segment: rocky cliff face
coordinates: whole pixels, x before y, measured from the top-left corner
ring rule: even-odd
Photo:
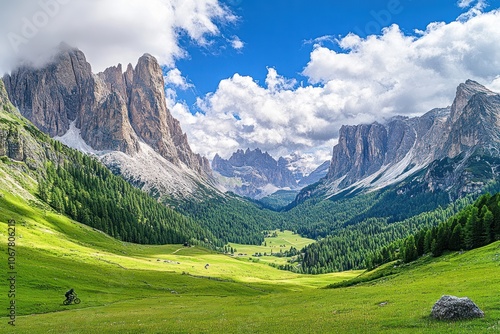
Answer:
[[[42,69],[23,67],[18,69],[10,75],[4,76],[3,80],[12,103],[18,107],[22,115],[29,119],[41,130],[52,136],[62,135],[68,130],[70,121],[76,118],[83,105],[82,95],[83,91],[89,91],[93,83],[90,66],[85,60],[83,53],[75,51],[67,50],[58,55],[54,62]]]
[[[386,177],[381,174],[379,180],[369,180],[373,184],[384,184],[412,172],[436,159],[436,153],[432,151],[442,139],[450,112],[449,108],[435,109],[420,117],[413,118],[399,117],[392,118],[385,124],[374,123],[369,125],[343,126],[339,133],[339,143],[334,147],[332,159],[327,179],[336,181],[339,189],[353,184],[369,176],[383,171]]]
[[[311,183],[317,182],[320,178],[325,176],[328,168],[324,164],[305,177],[302,170],[293,167],[289,164],[295,162],[293,157],[284,158],[280,157],[277,161],[266,152],[263,152],[259,149],[252,150],[248,149],[245,151],[239,150],[232,154],[230,158],[226,160],[217,155],[214,158],[212,162],[212,169],[222,175],[221,181],[227,189],[240,195],[258,199],[282,189],[292,190],[296,190]]]
[[[9,114],[13,112],[13,109],[8,99],[3,82],[0,79],[0,117],[1,115],[0,124],[0,156],[4,156],[16,161],[25,161],[24,146],[24,142],[20,134],[19,127],[15,123],[10,120]]]
[[[212,169],[227,178],[237,179],[239,181],[232,184],[229,182],[223,182],[228,189],[240,195],[255,198],[260,198],[283,188],[297,188],[297,183],[293,175],[286,167],[287,162],[283,159],[277,161],[266,152],[263,152],[259,149],[252,150],[248,149],[246,151],[240,150],[236,152],[227,160],[223,159],[217,154],[212,161]]]
[[[0,80],[0,157],[7,158],[19,162],[24,162],[24,164],[8,164],[14,169],[18,169],[24,172],[26,167],[31,170],[37,170],[42,169],[48,158],[52,158],[56,161],[58,160],[52,153],[46,142],[37,142],[36,137],[42,135],[33,125],[25,123],[21,120],[22,117],[16,109],[10,102],[2,80]]]
[[[476,82],[469,80],[459,86],[452,106],[444,109],[435,109],[420,117],[411,118],[395,117],[383,124],[376,123],[353,126],[343,126],[340,130],[338,143],[334,148],[327,179],[317,190],[308,189],[309,193],[299,195],[303,199],[312,196],[320,187],[322,192],[331,195],[349,189],[377,189],[406,180],[411,176],[416,176],[408,183],[414,188],[418,182],[425,191],[453,191],[452,197],[457,197],[478,190],[487,182],[497,177],[497,161],[500,156],[500,95],[487,89]],[[408,191],[402,188],[401,193]]]
[[[34,123],[39,129],[53,137],[64,138],[66,144],[72,145],[81,140],[95,153],[99,155],[107,154],[107,161],[112,161],[115,168],[117,160],[110,158],[110,152],[122,152],[129,157],[140,155],[151,155],[151,151],[146,152],[142,143],[150,147],[169,163],[170,168],[185,170],[190,178],[211,179],[211,170],[208,160],[192,152],[178,121],[172,117],[166,106],[163,75],[161,68],[153,56],[146,54],[140,58],[134,69],[130,63],[124,73],[120,65],[109,68],[98,74],[93,74],[90,65],[81,51],[62,45],[59,53],[50,64],[42,68],[21,67],[3,78],[10,99],[23,115]],[[74,132],[82,138],[70,138]],[[187,192],[191,192],[194,187],[190,186]],[[76,148],[82,147],[80,142]]]

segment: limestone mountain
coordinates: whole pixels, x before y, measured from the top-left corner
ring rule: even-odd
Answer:
[[[325,177],[329,171],[330,161],[326,161],[323,163],[310,173],[304,176],[299,180],[298,179],[298,184],[300,187],[304,187],[315,183],[319,181]]]
[[[328,197],[341,193],[353,193],[365,190],[376,190],[392,185],[397,185],[401,194],[411,191],[447,191],[452,199],[479,190],[487,183],[498,178],[500,165],[500,95],[471,80],[468,80],[458,86],[455,99],[451,107],[432,110],[420,117],[409,118],[397,116],[384,123],[363,124],[354,126],[341,126],[338,143],[333,149],[333,154],[327,178],[317,188],[304,190],[297,198],[298,203],[315,194],[323,194]]]
[[[17,116],[20,116],[15,108],[11,104],[8,98],[3,82],[0,79],[0,157],[4,157],[19,162],[24,162],[28,168],[33,169],[41,167],[45,161],[45,150],[34,142],[34,140],[30,140],[29,132],[27,127],[23,127]]]
[[[212,169],[223,177],[218,178],[227,189],[240,195],[258,199],[266,196],[283,189],[298,191],[300,187],[317,181],[322,177],[326,175],[326,170],[323,164],[322,169],[314,171],[306,176],[303,175],[303,171],[290,165],[297,160],[292,157],[285,158],[281,157],[276,160],[266,152],[263,152],[258,148],[254,150],[236,150],[228,160],[221,158],[217,153],[212,162]]]
[[[17,203],[23,203],[44,213],[45,217],[56,212],[64,214],[74,220],[110,235],[122,241],[144,244],[182,243],[188,241],[197,244],[205,244],[208,239],[211,245],[222,245],[223,241],[212,233],[213,226],[205,226],[163,205],[140,190],[133,187],[121,177],[114,175],[102,164],[92,157],[65,146],[41,131],[22,115],[8,100],[3,81],[0,79],[0,199],[3,205],[1,212],[5,209],[20,208]],[[249,233],[243,229],[237,229],[236,233],[247,237]],[[16,217],[26,216],[24,211],[15,210]],[[6,195],[11,199],[5,200]],[[28,217],[33,218],[30,213]]]
[[[263,152],[259,149],[252,150],[248,149],[246,151],[238,150],[227,160],[223,159],[217,153],[212,162],[212,168],[223,177],[218,179],[227,189],[240,195],[255,198],[260,198],[274,192],[279,189],[296,187],[296,182],[291,172],[286,167],[286,162],[281,159],[277,161],[266,152]]]
[[[108,68],[103,73],[94,74],[83,53],[77,49],[61,45],[59,52],[49,64],[41,68],[23,66],[4,76],[3,80],[10,99],[23,115],[44,132],[68,145],[97,155],[107,166],[147,191],[154,192],[160,196],[184,197],[195,194],[200,185],[211,187],[212,179],[210,165],[207,159],[192,152],[178,121],[171,114],[167,108],[164,89],[164,81],[161,67],[153,56],[146,54],[141,57],[134,68],[130,63],[124,72],[121,65]]]

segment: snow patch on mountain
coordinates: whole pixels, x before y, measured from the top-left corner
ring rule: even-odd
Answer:
[[[95,154],[95,155],[99,154],[99,151],[94,150],[91,146],[87,144],[81,135],[81,130],[76,127],[76,120],[70,123],[69,130],[62,136],[55,136],[53,139],[57,140],[66,145],[70,147],[78,150],[85,153],[90,154]]]
[[[140,141],[140,151],[131,156],[119,151],[108,152],[100,155],[100,160],[113,171],[118,173],[135,185],[139,186],[143,190],[154,195],[167,194],[175,198],[183,198],[195,194],[199,187],[200,182],[206,184],[208,180],[203,180],[193,171],[183,164],[179,167],[170,162],[160,155],[144,142]]]
[[[167,160],[158,153],[150,146],[141,140],[139,143],[140,150],[132,155],[119,151],[97,151],[87,144],[73,121],[71,122],[69,130],[62,136],[53,137],[59,141],[68,146],[88,154],[95,155],[104,164],[114,172],[118,173],[135,185],[139,186],[143,190],[154,195],[167,194],[176,198],[185,198],[196,193],[200,184],[207,184],[208,180],[202,179],[198,174],[183,163],[179,166],[177,166]]]

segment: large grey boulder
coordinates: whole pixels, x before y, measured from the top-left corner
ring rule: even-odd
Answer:
[[[484,317],[484,312],[480,310],[478,306],[467,297],[460,298],[453,296],[445,295],[440,298],[434,305],[431,312],[431,316],[436,319],[441,320],[453,320],[464,319],[479,318]]]

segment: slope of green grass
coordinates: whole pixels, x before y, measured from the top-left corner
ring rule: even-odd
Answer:
[[[249,245],[230,243],[229,246],[236,250],[234,256],[243,260],[249,260],[280,265],[285,264],[289,258],[269,255],[287,251],[288,251],[293,247],[299,251],[304,247],[316,241],[315,240],[303,237],[297,234],[286,230],[281,233],[279,229],[275,231],[270,231],[269,235],[276,233],[276,237],[268,236],[264,238],[264,242],[260,245]],[[263,256],[254,256],[254,254],[260,254]]]
[[[277,270],[264,264],[244,263],[234,258],[197,247],[184,247],[180,245],[147,246],[120,242],[96,230],[54,213],[33,199],[29,205],[19,197],[5,191],[0,191],[0,260],[3,265],[7,265],[7,222],[13,218],[16,222],[16,252],[17,290],[16,299],[18,315],[66,310],[61,303],[65,291],[71,287],[75,288],[84,301],[79,307],[106,305],[124,300],[156,297],[174,291],[180,294],[214,295],[218,296],[229,294],[242,296],[267,293],[275,291],[302,290],[309,287],[353,277],[357,273],[346,273],[342,275],[325,275],[320,279]],[[5,179],[0,182],[4,185]]]
[[[17,314],[15,333],[249,333],[366,333],[387,332],[410,333],[435,333],[494,332],[500,330],[500,301],[497,296],[500,283],[500,242],[462,254],[452,253],[437,259],[426,258],[399,268],[397,274],[347,288],[317,289],[359,275],[355,272],[312,276],[279,271],[265,264],[243,261],[200,248],[176,245],[146,246],[119,242],[102,233],[36,206],[6,192],[0,192],[0,262],[6,267],[7,220],[17,220],[16,296]],[[471,297],[487,313],[484,319],[446,323],[431,320],[428,316],[433,304],[443,293]],[[75,288],[82,300],[80,305],[62,306],[63,293],[71,287]],[[14,332],[3,314],[0,320],[0,332]],[[8,300],[3,297],[1,303],[6,310]],[[2,283],[4,297],[9,288]]]

